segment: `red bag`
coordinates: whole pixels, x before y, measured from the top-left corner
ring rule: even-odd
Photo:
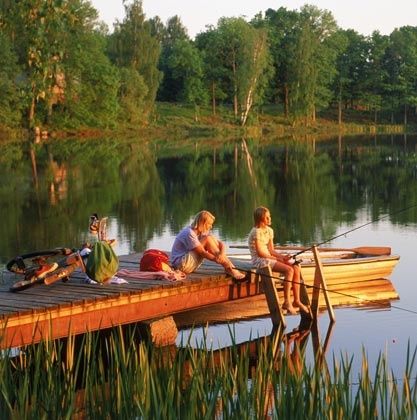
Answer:
[[[149,249],[144,252],[140,261],[140,271],[149,271],[153,272],[160,271],[164,271],[171,272],[172,270],[169,264],[169,256],[165,252],[155,249]]]

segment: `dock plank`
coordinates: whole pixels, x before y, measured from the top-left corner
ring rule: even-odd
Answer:
[[[8,284],[17,280],[16,275],[2,275],[7,284],[0,285],[0,327],[3,331],[1,347],[17,346],[26,344],[46,338],[56,338],[119,325],[145,321],[166,316],[186,314],[191,311],[231,302],[235,311],[252,315],[262,313],[266,305],[258,275],[248,275],[250,281],[238,283],[225,273],[221,266],[206,261],[195,273],[190,274],[182,281],[153,280],[124,277],[129,283],[123,284],[88,284],[84,282],[85,274],[80,271],[75,272],[67,282],[59,282],[49,285],[39,285],[17,293],[10,292]],[[332,286],[339,291],[348,293],[355,289],[362,296],[371,296],[377,299],[397,299],[398,295],[393,287],[384,280],[367,286],[353,281],[347,284],[336,284]],[[140,253],[119,257],[120,269],[139,270]],[[253,298],[257,301],[256,308],[245,309],[241,304]],[[233,312],[221,311],[212,319],[227,318]],[[338,297],[334,300],[347,305],[355,299]]]

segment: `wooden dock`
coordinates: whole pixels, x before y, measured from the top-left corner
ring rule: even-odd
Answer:
[[[210,321],[218,322],[267,315],[268,311],[259,277],[253,273],[249,274],[246,282],[238,283],[224,273],[222,267],[206,261],[197,272],[189,275],[182,281],[126,279],[129,284],[120,284],[92,285],[84,283],[84,273],[76,272],[67,283],[58,282],[48,286],[39,285],[17,293],[9,292],[10,282],[18,276],[10,273],[3,273],[3,283],[8,283],[0,286],[0,324],[1,338],[0,347],[4,348],[25,345],[37,342],[43,339],[53,339],[126,324],[156,320],[174,315],[178,318],[179,325],[188,325]],[[390,306],[388,301],[399,298],[390,280],[381,279],[367,282],[331,285],[332,289],[344,292],[343,296],[331,292],[332,306],[364,304],[364,299]],[[140,253],[120,257],[120,269],[139,269]],[[215,316],[202,316],[210,307],[215,309]],[[326,306],[323,299],[319,306]]]

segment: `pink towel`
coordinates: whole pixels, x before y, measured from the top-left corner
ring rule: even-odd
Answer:
[[[136,270],[126,269],[122,269],[117,272],[117,277],[128,277],[133,279],[142,280],[164,280],[173,281],[184,280],[186,277],[185,273],[178,270],[172,271],[171,272],[161,271],[153,272]]]

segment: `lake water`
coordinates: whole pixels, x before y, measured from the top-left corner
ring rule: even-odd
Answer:
[[[2,267],[12,256],[34,250],[64,246],[74,247],[89,239],[87,218],[94,212],[109,217],[109,237],[117,238],[117,254],[143,251],[147,248],[170,249],[176,233],[201,209],[208,209],[216,215],[215,233],[228,244],[244,244],[252,223],[252,210],[259,205],[267,205],[271,211],[276,242],[307,245],[319,243],[366,224],[353,232],[330,241],[328,245],[341,247],[370,246],[389,246],[402,257],[391,278],[401,298],[386,309],[338,308],[328,348],[328,360],[334,354],[354,355],[354,366],[359,367],[363,347],[370,360],[375,361],[381,352],[386,354],[391,368],[396,372],[402,372],[408,343],[416,347],[417,298],[415,249],[417,242],[417,136],[346,137],[317,142],[298,139],[262,142],[245,139],[216,140],[212,139],[190,139],[176,142],[165,139],[148,142],[140,139],[128,140],[105,139],[48,141],[36,145],[24,142],[9,142],[1,146],[0,165],[0,216],[1,220],[0,263]],[[235,324],[237,342],[243,342],[252,337],[268,335],[272,327],[268,318]],[[231,344],[228,326],[216,326],[205,329],[214,347]],[[329,324],[327,314],[320,316],[319,329],[323,341]],[[288,317],[288,332],[298,325],[299,317]],[[201,336],[202,329],[194,332],[197,341]],[[307,350],[307,357],[313,360],[312,351]]]

